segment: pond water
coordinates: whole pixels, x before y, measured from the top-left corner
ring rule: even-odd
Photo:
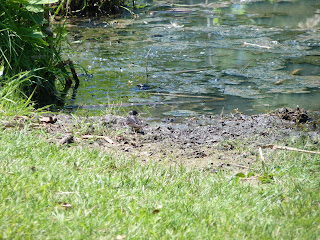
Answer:
[[[75,26],[70,31],[70,47],[67,52],[69,57],[87,69],[88,74],[80,77],[81,84],[74,99],[68,101],[68,105],[89,105],[106,104],[114,102],[137,103],[167,102],[169,104],[152,105],[143,111],[156,118],[167,116],[192,116],[206,114],[216,114],[232,112],[236,109],[247,114],[263,113],[282,107],[300,107],[320,113],[320,4],[319,0],[251,1],[217,1],[209,0],[153,1],[137,3],[141,5],[146,3],[146,7],[135,10],[134,16],[127,10],[120,19],[73,19]]]

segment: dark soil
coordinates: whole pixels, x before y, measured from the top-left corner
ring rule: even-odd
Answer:
[[[86,145],[96,148],[101,148],[113,154],[121,154],[134,156],[139,161],[143,163],[156,162],[164,162],[169,165],[183,165],[187,167],[197,168],[207,171],[215,172],[220,170],[229,169],[237,171],[241,170],[246,171],[259,159],[258,148],[269,144],[290,145],[294,142],[299,141],[307,136],[313,148],[320,148],[320,137],[319,128],[314,121],[312,124],[305,123],[301,124],[294,116],[298,112],[289,110],[285,113],[292,112],[292,121],[284,120],[281,114],[284,110],[278,110],[271,115],[267,114],[248,116],[239,113],[226,117],[216,116],[185,119],[180,123],[172,123],[169,118],[160,123],[152,122],[142,128],[141,132],[135,132],[127,126],[125,117],[110,115],[103,117],[80,117],[76,119],[69,115],[58,115],[55,123],[46,125],[47,130],[51,137],[51,141],[56,141],[69,146],[78,145]],[[83,139],[84,135],[91,135],[89,139]],[[147,124],[148,119],[142,119]],[[97,136],[105,136],[107,139]],[[310,119],[307,113],[303,112]]]

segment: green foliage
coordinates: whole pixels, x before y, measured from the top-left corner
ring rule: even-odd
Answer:
[[[56,7],[55,14],[61,14],[65,15],[69,14],[74,15],[78,14],[80,15],[89,17],[90,16],[95,16],[111,14],[116,14],[120,12],[120,6],[124,5],[124,0],[60,0],[58,5]]]
[[[21,77],[20,72],[32,72],[32,77],[28,77],[28,81],[21,81],[21,83],[29,82],[21,86],[22,90],[30,97],[36,87],[36,91],[33,98],[39,105],[44,105],[57,102],[56,80],[63,81],[69,74],[65,69],[57,66],[62,62],[60,54],[60,47],[65,31],[63,27],[59,26],[55,28],[55,36],[49,27],[48,19],[44,15],[48,15],[49,9],[44,3],[55,3],[59,0],[3,0],[0,3],[0,52],[1,60],[0,64],[3,69],[2,74],[0,75],[2,83],[8,81],[12,81],[14,76]]]
[[[69,6],[71,13],[74,8],[76,12],[84,8],[94,12],[104,12],[103,8],[110,7],[109,4],[121,4],[121,0],[109,1],[104,1],[100,0],[90,1],[83,0],[79,1],[49,0],[2,0],[0,3],[0,76],[1,85],[8,81],[12,81],[14,76],[18,77],[21,84],[21,89],[28,97],[33,93],[32,101],[36,101],[36,107],[54,104],[63,104],[64,98],[72,83],[72,79],[70,70],[72,62],[61,58],[61,46],[66,35],[66,31],[63,25],[50,26],[49,12],[64,14],[68,12]],[[20,75],[20,72],[32,72],[31,77],[28,77],[28,81],[21,81],[20,77],[25,75]],[[74,70],[72,75],[75,76]],[[94,6],[96,8],[89,8]]]
[[[1,29],[0,32],[1,56],[4,60],[6,74],[11,76],[21,71],[29,70],[34,68],[34,65],[38,65],[42,58],[48,57],[47,49],[49,45],[45,38],[46,36],[42,28],[45,22],[42,11],[39,10],[39,5],[32,4],[28,1],[24,0],[5,0],[0,2],[0,12],[3,12],[0,16],[0,25]]]
[[[30,71],[21,72],[17,74],[3,82],[0,82],[2,86],[0,90],[0,115],[1,119],[10,118],[16,116],[27,116],[32,114],[36,112],[39,113],[44,113],[42,108],[38,108],[35,112],[34,104],[31,100],[34,94],[36,89],[28,96],[21,90],[21,86],[25,86],[24,87],[32,85],[32,78],[37,76],[33,74],[37,71],[32,72]]]
[[[10,79],[3,83],[2,84],[3,86],[0,91],[0,116],[21,115],[27,115],[34,109],[30,103],[30,98],[27,98],[20,89],[20,85],[29,85],[33,76],[28,70],[27,72],[22,72],[14,76]]]

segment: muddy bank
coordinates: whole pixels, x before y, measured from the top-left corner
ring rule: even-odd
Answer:
[[[278,111],[271,115],[264,114],[249,116],[238,113],[228,116],[207,116],[183,119],[180,123],[172,122],[172,119],[165,119],[161,122],[151,122],[147,119],[142,119],[146,125],[139,132],[135,132],[127,126],[125,117],[110,115],[102,117],[81,117],[75,118],[69,115],[56,115],[57,122],[45,125],[49,142],[59,142],[70,147],[77,145],[84,145],[102,149],[113,154],[123,154],[134,157],[143,163],[156,162],[164,162],[171,165],[182,165],[213,172],[225,169],[239,171],[246,171],[258,160],[258,147],[266,145],[280,143],[284,146],[296,141],[300,141],[307,136],[312,149],[319,149],[320,143],[320,137],[319,128],[316,122],[300,124],[295,122],[282,119]],[[66,142],[60,141],[67,136],[71,136]]]

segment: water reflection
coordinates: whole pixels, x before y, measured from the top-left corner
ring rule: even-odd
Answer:
[[[299,22],[298,26],[303,29],[311,29],[315,28],[319,25],[320,21],[320,9],[317,9],[315,12],[315,14],[309,18],[308,18],[304,21]]]
[[[320,111],[320,93],[319,26],[317,0],[293,1],[280,1],[273,3],[266,1],[232,1],[237,3],[233,4],[228,1],[195,1],[163,2],[153,3],[146,9],[140,10],[138,19],[125,18],[111,21],[102,19],[85,23],[84,19],[79,23],[80,27],[72,32],[76,37],[72,45],[73,51],[69,53],[71,59],[79,59],[78,63],[86,67],[94,77],[89,79],[82,78],[82,83],[78,91],[78,97],[73,104],[105,104],[127,95],[130,102],[172,101],[180,104],[159,105],[150,109],[152,116],[214,114],[239,108],[240,111],[251,113],[263,112],[276,107],[298,105],[314,111]],[[222,101],[200,101],[194,96],[218,97],[225,99]],[[171,95],[152,95],[157,92],[173,94]],[[290,74],[297,69],[301,69],[300,74]],[[147,84],[148,88],[136,87]]]

